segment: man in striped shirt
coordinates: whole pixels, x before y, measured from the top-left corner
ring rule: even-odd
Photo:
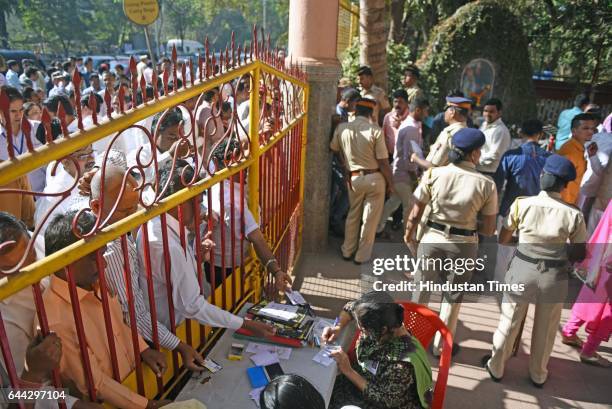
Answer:
[[[138,184],[132,176],[128,175],[124,192],[120,197],[125,170],[114,166],[107,166],[102,180],[102,172],[97,172],[91,182],[91,195],[90,206],[102,224],[108,218],[107,225],[114,223],[137,211],[139,199],[139,192],[134,189]],[[130,285],[132,289],[137,328],[140,335],[149,343],[153,343],[153,334],[151,314],[138,278],[142,267],[139,262],[135,240],[129,233],[125,236],[129,265]],[[120,238],[107,244],[107,249],[104,255],[107,266],[105,273],[108,289],[111,294],[117,297],[121,305],[125,322],[130,325],[127,286],[124,271],[124,257]],[[197,364],[203,364],[203,358],[194,348],[183,342],[166,327],[161,322],[157,321],[157,331],[159,343],[162,347],[179,352],[188,369],[196,372],[204,369]],[[111,212],[117,203],[115,211]]]

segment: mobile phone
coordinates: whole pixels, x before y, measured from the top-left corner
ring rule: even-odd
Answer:
[[[228,356],[229,361],[230,360],[242,360],[243,357],[244,345],[239,343],[232,343],[230,349]]]
[[[271,381],[277,377],[282,375],[285,373],[284,372],[282,368],[279,363],[275,363],[275,364],[268,365],[264,367],[264,371],[269,381]]]

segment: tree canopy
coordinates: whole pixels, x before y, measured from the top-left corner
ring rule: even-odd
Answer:
[[[612,11],[607,0],[497,0],[498,4],[507,6],[511,13],[518,17],[523,31],[528,39],[531,63],[536,71],[550,70],[557,76],[576,81],[600,83],[612,80],[612,72],[610,68],[612,29]],[[424,50],[436,25],[453,15],[462,6],[479,0],[391,0],[391,16],[390,39],[407,45],[412,51],[412,55],[418,55]]]
[[[128,20],[123,13],[122,0],[0,0],[0,46],[30,49],[38,52],[64,55],[83,53],[111,53],[120,50],[124,43],[130,42],[130,36],[135,33],[142,33],[142,29]],[[161,44],[171,38],[193,39],[202,42],[207,34],[212,47],[218,48],[225,47],[231,32],[235,30],[237,45],[250,40],[253,24],[263,26],[265,3],[266,32],[270,34],[272,46],[286,46],[289,0],[272,0],[249,2],[238,0],[160,0],[160,18],[149,27],[153,38]]]

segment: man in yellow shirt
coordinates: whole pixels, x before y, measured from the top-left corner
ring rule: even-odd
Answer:
[[[587,113],[575,115],[571,122],[571,138],[561,148],[558,153],[571,161],[576,170],[576,176],[575,180],[571,181],[561,193],[562,199],[567,203],[573,205],[577,205],[580,191],[581,182],[587,168],[587,162],[585,158],[585,143],[590,141],[596,131],[597,121],[595,116]],[[587,154],[590,157],[597,153],[597,145],[594,143],[589,146]]]

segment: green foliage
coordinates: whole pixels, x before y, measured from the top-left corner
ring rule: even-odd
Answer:
[[[389,42],[387,46],[388,70],[388,95],[391,95],[394,91],[403,87],[402,83],[404,75],[404,69],[413,62],[410,49],[406,45]]]
[[[203,8],[201,4],[192,0],[174,0],[170,1],[165,1],[163,11],[165,15],[166,22],[173,36],[182,40],[187,39],[194,39],[186,34],[191,30],[200,22],[204,19]]]
[[[449,18],[436,27],[430,38],[428,45],[417,64],[422,70],[422,84],[424,89],[430,96],[435,108],[440,109],[444,103],[444,97],[449,90],[459,88],[463,67],[473,59],[483,58],[493,62],[496,73],[493,94],[504,102],[504,118],[511,124],[535,116],[535,95],[531,78],[532,70],[529,58],[527,40],[523,33],[519,19],[506,8],[493,0],[482,0],[462,7]]]
[[[250,2],[242,0],[164,0],[164,9],[167,10],[168,23],[165,29],[165,33],[168,38],[177,37],[182,34],[186,39],[194,39],[202,42],[207,35],[211,46],[218,49],[223,48],[228,44],[232,30],[236,36],[236,44],[242,44],[246,41],[250,42],[252,35],[252,28],[254,24],[261,28],[263,24],[263,4],[261,0]],[[266,0],[266,34],[270,34],[272,47],[278,46],[286,46],[287,40],[289,0]]]
[[[412,63],[411,52],[406,45],[389,42],[387,45],[388,83],[387,95],[389,95],[394,91],[402,87],[403,72],[406,66]],[[349,78],[353,84],[358,84],[357,71],[360,65],[359,60],[359,43],[356,38],[350,47],[345,50],[341,62],[342,66],[343,76]]]
[[[610,0],[496,0],[497,5],[506,6],[518,19],[529,42],[529,56],[536,71],[551,70],[558,76],[569,78],[575,81],[590,82],[599,60],[598,84],[612,80],[612,71],[609,67],[612,54],[612,33]],[[403,33],[403,42],[415,52],[420,52],[430,39],[436,25],[452,15],[460,7],[474,0],[405,0],[405,17],[402,23]]]
[[[142,28],[130,22],[123,13],[123,0],[0,0],[0,16],[9,15],[8,43],[10,47],[29,49],[39,52],[69,54],[100,53],[113,53],[126,42],[131,42],[130,34],[142,34]],[[150,27],[151,36],[157,39],[157,33],[162,44],[169,38],[181,38],[202,41],[207,34],[211,39],[211,46],[221,50],[228,44],[232,31],[236,31],[236,44],[241,45],[251,40],[253,23],[262,26],[263,18],[262,0],[251,2],[242,0],[159,0],[161,15],[157,22]],[[287,42],[289,0],[266,0],[266,31],[271,35],[271,45],[285,47]],[[0,18],[0,42],[2,39],[2,22]]]
[[[141,31],[139,27],[133,24],[128,20],[123,11],[122,0],[91,0],[88,5],[89,13],[84,13],[80,17],[84,22],[90,35],[91,40],[86,44],[90,50],[95,49],[103,50],[111,48],[119,49],[124,41],[127,41],[127,37],[132,33],[137,31]]]
[[[344,52],[341,61],[343,77],[348,77],[353,84],[357,84],[358,79],[357,75],[357,71],[360,65],[359,60],[359,45],[358,38],[355,38],[350,46]]]
[[[599,58],[599,82],[612,80],[612,73],[609,68],[612,55],[612,33],[610,3],[604,0],[547,0],[543,1],[523,0],[501,0],[509,5],[522,22],[524,30],[529,40],[529,50],[533,65],[538,70],[547,69],[560,76],[568,77],[576,81],[590,82]]]
[[[78,42],[86,42],[89,38],[89,32],[84,20],[81,17],[84,12],[83,3],[77,0],[19,0],[18,11],[22,19],[24,28],[36,38],[40,41],[54,42],[59,45],[62,51],[67,54],[71,47]]]

